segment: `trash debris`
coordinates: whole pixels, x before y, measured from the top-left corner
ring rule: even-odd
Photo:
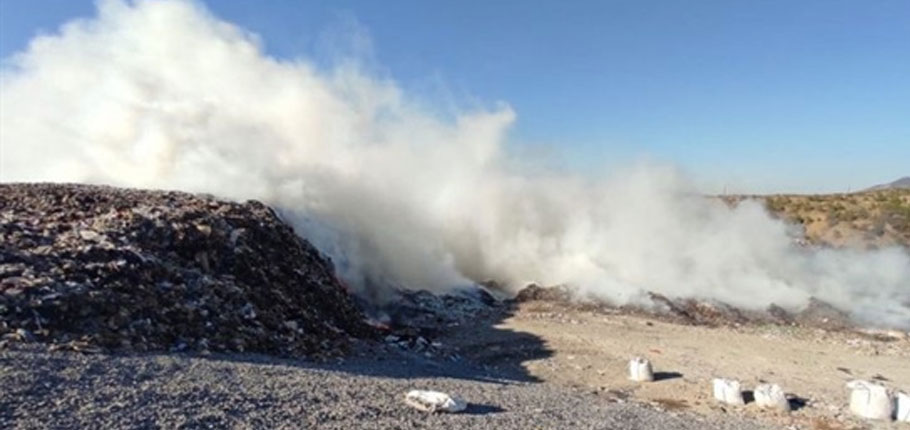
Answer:
[[[847,312],[817,298],[811,298],[805,309],[792,309],[788,310],[773,304],[764,310],[754,310],[741,308],[715,300],[669,297],[653,291],[647,291],[648,304],[644,305],[629,304],[618,306],[607,301],[584,296],[570,286],[562,285],[545,287],[535,284],[530,284],[516,294],[514,299],[516,303],[531,302],[551,302],[569,304],[583,308],[601,311],[640,314],[679,324],[705,326],[740,326],[746,324],[756,324],[797,325],[827,329],[850,329],[856,326]]]
[[[345,353],[353,338],[373,336],[374,331],[365,324],[363,314],[337,280],[330,263],[314,247],[300,237],[267,206],[256,201],[232,202],[180,192],[148,191],[70,184],[0,184],[0,339],[11,341],[35,341],[84,352],[115,349],[137,351],[244,351],[297,356],[331,356]]]
[[[870,336],[874,338],[889,341],[893,341],[895,340],[900,341],[908,339],[908,334],[902,331],[896,330],[868,329],[860,329],[859,332]]]
[[[382,314],[392,327],[410,327],[425,335],[430,335],[444,327],[463,325],[496,311],[502,303],[495,299],[484,287],[478,285],[453,290],[444,294],[437,294],[424,290],[399,290],[394,293],[394,299],[375,311]],[[368,308],[369,304],[364,303],[363,306]]]
[[[759,407],[766,409],[773,409],[783,411],[789,411],[791,408],[788,400],[784,392],[778,384],[760,384],[753,391],[755,402]]]
[[[745,403],[741,389],[741,385],[739,381],[720,378],[715,378],[713,381],[713,395],[716,400],[723,403],[733,405],[744,405]]]
[[[467,403],[457,396],[451,396],[445,393],[435,391],[423,390],[412,390],[406,394],[405,399],[406,404],[420,410],[431,413],[438,412],[455,413],[463,411],[467,407]]]
[[[532,282],[520,290],[514,298],[514,301],[520,303],[524,302],[537,301],[562,302],[568,302],[572,300],[573,296],[573,291],[568,287],[564,285],[560,285],[548,287],[544,287]]]
[[[648,360],[640,357],[635,357],[629,361],[629,379],[638,382],[650,382],[654,380],[652,365]]]
[[[458,360],[457,348],[453,348],[437,340],[443,333],[457,331],[462,326],[473,324],[480,320],[494,317],[503,311],[503,302],[497,299],[481,284],[459,288],[442,294],[421,290],[398,290],[390,294],[391,298],[381,306],[359,299],[359,303],[368,315],[372,315],[373,325],[384,335],[383,339],[387,345],[432,357],[454,361]]]
[[[902,392],[897,392],[896,397],[897,410],[896,417],[897,421],[904,422],[910,422],[910,394]]]
[[[795,315],[795,321],[802,325],[822,328],[832,330],[853,328],[856,324],[851,319],[848,313],[840,309],[835,307],[831,304],[814,297],[810,299],[806,308]]]
[[[851,390],[849,407],[851,412],[860,417],[868,419],[883,420],[891,420],[894,406],[891,396],[886,387],[882,385],[861,380],[855,380],[848,383],[846,387]]]

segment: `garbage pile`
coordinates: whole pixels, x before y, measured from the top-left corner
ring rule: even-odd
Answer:
[[[185,193],[131,190],[97,186],[44,184],[0,184],[0,342],[37,341],[53,344],[53,348],[81,350],[180,351],[245,351],[287,355],[329,356],[343,353],[353,338],[372,336],[373,330],[334,275],[332,266],[314,247],[301,238],[268,207],[254,200],[239,204]]]
[[[847,330],[856,328],[856,324],[847,313],[817,298],[812,298],[804,309],[797,311],[787,310],[773,304],[765,310],[754,310],[739,308],[717,301],[700,300],[688,298],[670,298],[661,294],[649,292],[647,302],[640,304],[615,305],[599,298],[577,294],[567,285],[545,286],[530,284],[517,293],[514,299],[516,303],[535,302],[551,302],[586,310],[615,313],[641,314],[680,324],[717,327],[718,326],[736,326],[750,324],[800,325],[831,330]]]
[[[395,299],[379,308],[380,317],[384,320],[393,328],[433,337],[437,332],[471,322],[488,315],[497,310],[503,304],[481,286],[472,286],[453,290],[447,293],[437,294],[424,290],[413,291],[409,290],[400,290],[395,292]]]
[[[514,299],[518,303],[536,301],[563,302],[570,302],[573,298],[573,291],[568,287],[564,285],[560,285],[545,287],[532,282],[520,290],[516,295]]]
[[[442,343],[438,340],[443,337],[450,337],[464,331],[464,327],[471,327],[482,321],[499,318],[508,309],[505,302],[497,298],[483,285],[473,285],[451,290],[446,293],[435,293],[424,290],[396,290],[385,304],[379,305],[364,302],[360,303],[371,317],[370,322],[383,336],[384,343],[403,350],[419,353],[426,356],[453,360],[457,360],[459,355],[453,347]]]

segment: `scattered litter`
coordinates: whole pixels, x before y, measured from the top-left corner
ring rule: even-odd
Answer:
[[[860,332],[871,336],[880,339],[894,341],[906,340],[908,338],[908,334],[901,331],[895,330],[866,329],[865,329],[861,329]]]
[[[888,378],[879,374],[875,374],[877,375],[872,376],[871,380],[872,379],[876,381],[890,381]]]
[[[451,396],[445,393],[435,391],[421,390],[412,390],[406,394],[405,399],[406,404],[420,410],[431,413],[438,412],[456,413],[464,410],[467,406],[466,402],[457,396]]]
[[[629,361],[629,379],[638,382],[650,382],[654,380],[652,365],[648,360],[640,357],[635,357]]]
[[[774,409],[784,411],[790,411],[790,405],[784,392],[778,384],[761,384],[756,387],[754,391],[754,398],[757,405],[762,408],[769,409]]]
[[[371,311],[383,315],[395,336],[409,337],[397,330],[408,327],[413,335],[431,335],[439,331],[440,327],[455,327],[472,322],[496,312],[501,302],[494,297],[481,285],[461,287],[445,294],[437,294],[424,290],[399,290],[394,292],[394,299],[382,307]],[[364,308],[371,308],[371,303],[361,303]]]
[[[739,381],[720,378],[715,378],[713,381],[713,395],[716,400],[723,403],[733,405],[744,405],[745,403],[741,390],[741,386]]]
[[[910,394],[902,392],[898,392],[896,395],[897,411],[896,417],[897,421],[906,422],[910,422]]]
[[[503,302],[494,297],[482,284],[462,287],[444,294],[438,294],[423,290],[414,291],[401,289],[390,293],[392,299],[380,306],[360,298],[356,298],[367,314],[373,314],[379,331],[384,334],[384,342],[390,346],[431,357],[452,361],[459,361],[455,347],[440,342],[437,338],[447,328],[457,327],[490,317],[500,311]]]
[[[894,405],[891,397],[886,387],[882,385],[860,380],[848,382],[847,387],[851,390],[850,401],[850,408],[851,412],[860,417],[870,419],[883,420],[887,420],[891,419]]]

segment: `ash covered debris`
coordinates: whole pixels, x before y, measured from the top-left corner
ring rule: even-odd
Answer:
[[[436,331],[449,327],[456,327],[479,318],[490,312],[494,311],[502,303],[486,290],[480,287],[466,287],[444,294],[436,294],[423,290],[417,291],[401,290],[396,293],[397,298],[379,309],[380,319],[384,320],[392,327],[409,328],[418,332],[431,335]]]
[[[336,279],[331,266],[315,248],[301,238],[268,207],[254,200],[239,204],[180,192],[139,191],[98,186],[41,184],[0,184],[0,335],[4,343],[20,340],[35,340],[71,349],[246,351],[288,355],[333,355],[345,351],[353,338],[372,336],[374,332],[364,321],[363,314]]]
[[[573,300],[573,293],[567,286],[561,285],[545,287],[532,283],[520,290],[513,299],[517,302],[541,301],[566,302]]]
[[[640,314],[663,319],[680,324],[707,326],[736,326],[750,324],[800,325],[831,330],[849,330],[859,328],[846,312],[816,298],[812,298],[803,310],[788,310],[773,304],[764,310],[742,309],[716,300],[700,300],[688,298],[672,298],[653,292],[647,293],[648,302],[640,304],[629,304],[618,306],[591,296],[580,297],[570,287],[563,285],[545,287],[535,284],[530,284],[518,292],[514,300],[519,303],[530,302],[550,302],[575,307],[586,310],[618,313]]]
[[[423,290],[416,291],[402,290],[395,291],[392,299],[379,307],[365,302],[360,302],[369,315],[373,315],[372,322],[384,335],[384,341],[401,349],[421,353],[429,357],[445,357],[451,359],[458,359],[457,348],[441,343],[438,339],[445,338],[451,339],[456,332],[475,329],[486,321],[498,319],[507,311],[507,303],[498,298],[483,286],[478,285],[455,289],[448,293],[438,294]]]

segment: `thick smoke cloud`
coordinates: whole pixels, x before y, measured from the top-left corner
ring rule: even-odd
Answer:
[[[714,299],[753,309],[774,303],[799,309],[812,295],[852,311],[871,323],[909,326],[910,257],[903,251],[804,250],[793,245],[788,226],[769,217],[759,205],[747,202],[734,209],[702,196],[672,167],[648,165],[627,168],[602,181],[549,172],[522,172],[504,147],[504,135],[516,116],[509,107],[459,112],[451,119],[430,113],[387,78],[373,76],[346,62],[328,71],[305,60],[280,60],[264,55],[256,36],[214,17],[197,4],[181,1],[127,3],[104,1],[96,18],[69,22],[57,34],[36,37],[25,51],[6,60],[0,84],[0,178],[4,181],[72,181],[205,192],[236,199],[258,198],[275,206],[306,236],[332,257],[347,282],[374,298],[384,286],[441,289],[493,278],[517,288],[530,280],[545,284],[566,283],[619,303],[641,300],[647,290],[675,297]]]

